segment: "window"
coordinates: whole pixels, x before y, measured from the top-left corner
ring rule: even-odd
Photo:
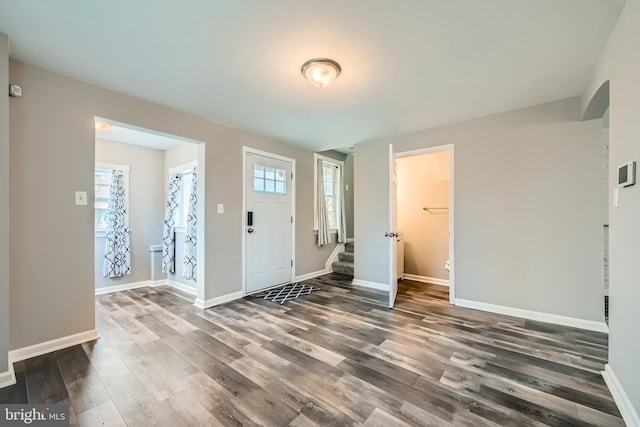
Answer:
[[[325,198],[329,227],[332,230],[337,230],[339,227],[342,204],[342,198],[341,185],[343,162],[329,158],[324,157],[316,154],[314,157],[314,169],[317,168],[317,159],[320,158],[323,162],[323,178]],[[314,176],[317,184],[317,169]],[[314,205],[317,200],[317,194],[314,198]],[[318,186],[314,185],[314,193]],[[317,205],[314,210],[317,212]]]
[[[254,191],[261,192],[268,192],[282,194],[286,194],[286,171],[281,169],[256,164],[254,167]]]
[[[179,201],[178,208],[176,211],[176,216],[174,220],[174,227],[187,227],[187,221],[189,205],[189,198],[192,191],[193,183],[193,173],[192,168],[179,174],[182,176],[182,188],[181,193],[179,196]]]
[[[113,170],[122,170],[124,173],[124,182],[128,206],[129,190],[129,165],[120,165],[101,163],[96,164],[94,179],[94,192],[95,196],[94,207],[95,211],[94,220],[94,228],[96,237],[104,237],[107,229],[107,215],[109,203],[111,185]]]
[[[197,164],[196,161],[174,167],[169,169],[169,176],[173,176],[173,174],[178,174],[182,180],[181,190],[178,196],[178,206],[175,212],[174,223],[174,227],[179,228],[187,227],[187,221],[189,206],[189,199],[193,186],[193,171]]]

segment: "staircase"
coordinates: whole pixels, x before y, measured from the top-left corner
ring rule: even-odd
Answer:
[[[345,244],[345,251],[338,254],[340,259],[332,264],[332,271],[335,273],[353,276],[354,274],[354,242],[349,242]]]

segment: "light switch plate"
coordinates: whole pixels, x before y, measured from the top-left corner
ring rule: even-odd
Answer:
[[[78,206],[84,206],[88,204],[87,199],[87,192],[85,191],[76,191],[75,194],[75,205]]]
[[[222,204],[218,204],[217,206],[217,210],[218,214],[223,214],[224,212],[224,205]]]

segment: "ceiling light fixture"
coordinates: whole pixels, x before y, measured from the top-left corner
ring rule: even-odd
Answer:
[[[302,75],[312,84],[321,88],[326,86],[336,79],[341,72],[341,68],[339,64],[331,59],[321,58],[315,58],[304,63],[301,68]]]
[[[111,127],[111,124],[103,122],[96,121],[95,124],[95,130],[99,132],[105,131]]]

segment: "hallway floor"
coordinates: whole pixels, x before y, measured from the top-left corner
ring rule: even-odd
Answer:
[[[348,276],[333,274],[306,281],[320,290],[283,306],[250,297],[203,311],[192,306],[192,297],[168,287],[146,288],[96,296],[96,317],[101,339],[15,364],[18,383],[0,391],[0,403],[70,403],[73,425],[149,425],[300,426],[333,425],[401,426],[405,425],[532,426],[615,426],[624,424],[600,373],[607,359],[607,335],[450,306],[446,287],[401,281],[395,310],[386,309],[379,294],[350,286]]]

